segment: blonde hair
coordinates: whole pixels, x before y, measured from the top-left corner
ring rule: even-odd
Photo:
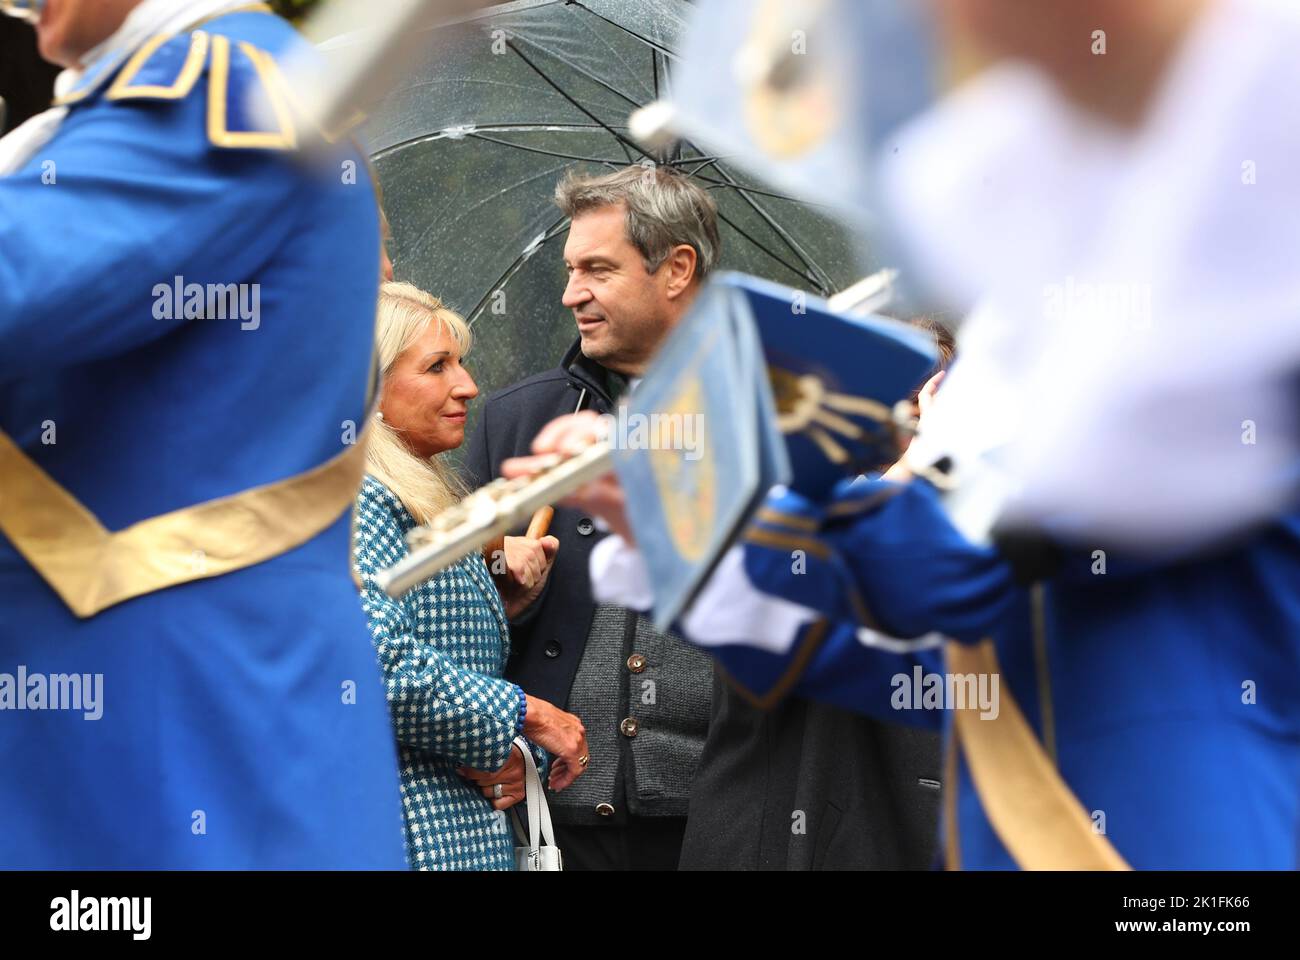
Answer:
[[[376,416],[367,450],[367,472],[396,495],[418,523],[426,523],[438,512],[461,498],[467,491],[453,469],[444,462],[441,454],[428,459],[414,455],[396,428]],[[376,350],[382,375],[387,376],[398,358],[426,332],[431,322],[439,322],[456,343],[461,359],[468,353],[473,339],[469,328],[463,319],[434,296],[408,283],[387,281],[380,289],[376,329]]]

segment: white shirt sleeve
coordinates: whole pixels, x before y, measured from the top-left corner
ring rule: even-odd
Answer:
[[[679,623],[688,640],[700,647],[743,645],[781,655],[789,652],[802,627],[820,618],[814,610],[758,591],[747,578],[743,564],[743,546],[732,546]],[[613,534],[597,544],[590,556],[589,567],[596,601],[647,611],[653,604],[653,589],[642,555],[619,536]],[[941,647],[945,638],[934,632],[915,639],[900,639],[860,627],[855,632],[860,644],[894,654],[906,654]]]
[[[589,556],[589,569],[594,599],[599,603],[617,605],[644,612],[653,606],[653,594],[647,569],[640,553],[617,534],[611,534],[596,544]],[[598,521],[598,528],[604,526]]]
[[[688,639],[703,647],[741,644],[779,654],[788,652],[802,627],[819,618],[811,609],[759,592],[748,579],[743,566],[743,547],[733,546],[724,556],[688,611],[681,618],[680,624]],[[611,535],[596,545],[590,556],[589,565],[594,597],[600,603],[616,604],[644,611],[653,606],[653,591],[649,574],[641,554],[619,536]]]

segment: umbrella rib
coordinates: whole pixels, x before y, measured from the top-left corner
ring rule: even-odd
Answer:
[[[581,112],[599,125],[618,141],[623,148],[628,163],[632,164],[632,156],[626,147],[631,146],[641,153],[640,149],[631,141],[618,134],[613,128],[587,109],[557,84],[528,58],[511,39],[507,39],[506,44],[542,79]]]
[[[737,183],[722,167],[718,166],[717,171],[731,186],[735,187],[740,195],[747,203],[774,231],[785,243],[811,273],[823,292],[829,292],[834,286],[827,274],[815,265],[788,233],[779,225],[771,215],[757,204],[746,192],[746,188]]]
[[[771,225],[803,263],[808,270],[814,272],[810,278],[815,281],[823,293],[829,293],[833,286],[828,276],[818,267],[806,258],[791,238],[760,208],[748,196],[749,192],[797,203],[808,203],[803,201],[759,189],[740,185],[717,164],[719,157],[709,157],[691,158],[692,162],[699,160],[703,161],[688,175],[724,188],[730,187],[738,191],[755,210]],[[703,175],[699,172],[709,166],[713,166],[726,180],[720,181]]]
[[[511,122],[476,126],[472,132],[464,131],[458,134],[465,136],[479,136],[478,130],[523,131],[529,132],[551,130],[595,131],[603,128],[596,124],[588,126],[576,124],[532,123]],[[375,163],[385,159],[391,154],[405,148],[418,144],[446,138],[450,138],[446,130],[442,129],[431,133],[420,134],[395,143],[374,153],[371,158]]]
[[[622,166],[622,161],[617,159],[599,158],[562,153],[541,148],[526,146],[506,140],[502,140],[475,132],[467,135],[470,137],[528,152],[536,153],[557,158],[588,162],[614,167]]]
[[[434,222],[429,224],[414,240],[410,246],[415,247],[422,243],[429,232],[437,226],[451,227],[463,220],[476,209],[528,184],[547,176],[552,176],[559,172],[560,167],[549,170],[544,170],[532,176],[513,182],[506,187],[463,208],[459,208],[454,216],[447,221],[442,223]]]
[[[694,170],[690,171],[690,177],[699,176],[703,178],[700,172],[710,166],[715,166],[721,158],[720,156],[714,156],[710,157],[695,157],[689,158],[690,162],[701,161],[699,165]]]
[[[487,291],[466,315],[466,323],[471,326],[477,321],[478,315],[494,292],[499,289],[513,277],[527,260],[533,255],[540,246],[562,232],[559,228],[564,226],[570,218],[562,216],[543,231],[540,242],[535,246],[531,244],[499,275],[497,280],[488,286]]]
[[[825,206],[816,203],[741,184],[727,182],[692,172],[689,176],[709,184],[725,189],[729,188],[742,192],[800,204],[808,206]]]
[[[617,60],[629,74],[641,82],[638,74],[632,66],[610,42],[603,34],[605,32],[591,29],[592,24],[584,24],[582,28],[596,41],[600,42],[613,60]],[[571,9],[566,3],[565,9]],[[635,103],[639,107],[642,103]],[[642,81],[642,90],[644,86]]]
[[[601,78],[562,58],[557,54],[533,40],[526,40],[533,48],[562,60],[566,66],[578,74],[585,77],[635,107],[644,105],[634,98],[626,94]],[[514,39],[523,39],[516,36]]]
[[[673,166],[684,166],[688,163],[700,162],[696,168],[687,172],[687,176],[724,188],[728,187],[748,193],[810,206],[825,206],[817,202],[794,197],[734,182],[715,179],[704,175],[700,171],[710,166],[716,166],[719,161],[727,158],[723,156],[704,157],[698,156],[668,161]]]
[[[760,242],[720,211],[718,217],[744,238],[750,241],[753,245],[793,273],[812,282],[822,294],[827,292],[825,287],[817,277],[811,275],[788,262],[779,255]]]
[[[666,56],[675,60],[681,59],[676,52],[602,15],[597,13],[577,0],[568,0],[566,6],[578,7],[593,16],[613,26]]]

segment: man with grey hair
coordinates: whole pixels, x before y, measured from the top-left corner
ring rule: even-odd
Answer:
[[[639,378],[663,338],[684,313],[700,284],[717,264],[720,252],[715,203],[709,195],[689,178],[668,169],[634,165],[600,177],[584,177],[571,171],[556,187],[556,204],[572,221],[564,258],[570,278],[562,303],[575,312],[583,356],[624,377]]]
[[[560,507],[550,529],[562,542],[546,592],[512,624],[514,650],[506,675],[531,694],[562,706],[585,721],[591,754],[587,774],[550,802],[566,867],[582,869],[676,869],[684,833],[690,788],[709,726],[712,682],[711,660],[673,634],[661,634],[633,611],[594,603],[587,571],[588,554],[602,535],[589,515]],[[573,312],[579,336],[559,366],[499,391],[485,403],[477,433],[468,445],[467,468],[473,482],[492,480],[504,459],[527,452],[536,433],[555,416],[584,409],[610,413],[621,393],[637,382],[666,335],[679,322],[721,254],[715,203],[699,185],[671,169],[639,164],[594,177],[571,171],[556,187],[556,205],[572,219],[563,255],[569,278],[561,303]]]

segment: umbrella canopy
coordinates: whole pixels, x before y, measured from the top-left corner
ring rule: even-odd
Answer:
[[[651,160],[680,167],[710,191],[719,206],[724,265],[824,295],[846,287],[869,269],[848,233],[817,207],[782,196],[732,168],[725,158],[705,155],[688,143],[677,146],[671,155],[650,158],[627,137],[629,112],[668,93],[674,54],[691,6],[681,0],[523,0],[491,7],[472,16],[428,31],[427,55],[371,115],[366,131],[392,227],[391,251],[397,276],[437,295],[468,319],[476,335],[471,365],[481,390],[490,391],[555,365],[577,336],[573,317],[559,302],[566,280],[561,256],[569,224],[551,201],[556,182],[571,165],[595,172]]]

